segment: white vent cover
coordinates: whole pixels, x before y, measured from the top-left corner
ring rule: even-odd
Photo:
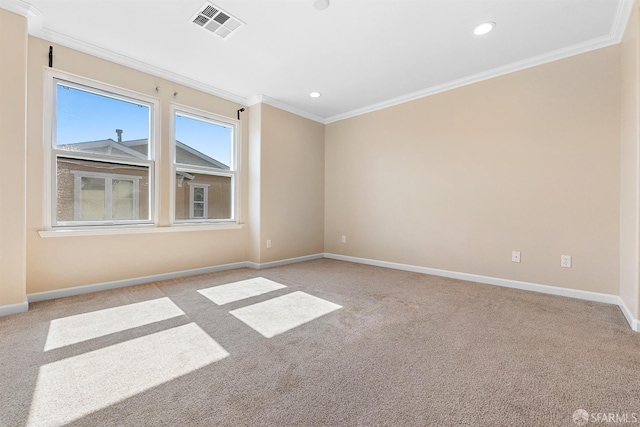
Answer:
[[[206,2],[191,19],[193,23],[207,30],[224,39],[228,38],[244,25],[244,23],[230,14],[224,11],[220,8],[208,2]]]

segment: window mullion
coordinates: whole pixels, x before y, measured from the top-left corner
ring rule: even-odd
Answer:
[[[139,219],[139,181],[137,180],[133,180],[133,214],[135,219]]]
[[[208,218],[208,200],[209,186],[205,186],[207,187],[203,187],[203,214],[204,218]]]
[[[109,177],[105,177],[105,220],[112,220],[113,213],[112,206],[112,194],[113,190],[112,183],[113,178]]]
[[[82,179],[80,175],[75,175],[74,178],[74,220],[81,220],[81,189],[82,183],[81,179]]]

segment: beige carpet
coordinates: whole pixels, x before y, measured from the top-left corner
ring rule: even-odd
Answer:
[[[620,425],[597,421],[608,414],[629,420],[640,419],[640,335],[630,330],[618,308],[614,306],[337,261],[319,260],[259,271],[244,269],[174,280],[32,304],[28,313],[0,319],[0,426],[72,425],[76,426],[574,426],[573,413],[582,408],[589,416],[589,425]],[[255,287],[238,297],[228,294],[241,285],[214,288],[242,281]],[[265,309],[280,323],[270,326]]]

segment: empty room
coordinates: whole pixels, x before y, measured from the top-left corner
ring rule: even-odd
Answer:
[[[640,2],[627,0],[0,0],[0,427],[73,426],[597,426],[640,423]]]

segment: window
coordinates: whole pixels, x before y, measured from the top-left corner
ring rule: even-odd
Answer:
[[[114,225],[152,222],[153,216],[152,208],[154,170],[152,133],[153,101],[140,99],[111,88],[98,88],[55,76],[53,80],[53,102],[51,160],[52,178],[52,226]]]
[[[236,162],[237,154],[237,123],[199,111],[181,109],[174,109],[174,144],[173,148],[175,180],[174,191],[174,214],[175,222],[219,222],[236,220],[235,212],[237,170]]]
[[[194,219],[203,219],[208,218],[208,191],[209,184],[203,184],[189,183],[190,189],[190,207],[189,218]]]
[[[74,176],[74,220],[79,221],[104,220],[137,220],[139,216],[139,186],[140,176],[135,176],[115,174],[104,174],[81,171],[70,171]]]

